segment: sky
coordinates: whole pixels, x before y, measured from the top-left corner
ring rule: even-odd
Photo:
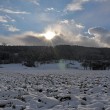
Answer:
[[[0,44],[5,43],[8,45],[60,45],[78,45],[90,47],[110,47],[110,0],[0,0]],[[53,33],[54,35],[51,40],[46,38],[46,36],[48,32]]]

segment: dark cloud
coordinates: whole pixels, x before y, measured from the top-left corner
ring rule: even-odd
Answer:
[[[44,37],[42,33],[27,32],[22,34],[10,36],[6,37],[7,36],[1,36],[0,39],[0,43],[6,43],[10,45],[29,45],[42,46],[59,45],[78,45],[92,47],[110,47],[110,31],[109,31],[102,27],[96,27],[88,29],[88,33],[83,33],[82,30],[80,34],[78,30],[77,32],[77,27],[75,28],[74,24],[72,22],[72,25],[68,24],[64,25],[65,24],[61,25],[59,24],[51,29],[55,30],[53,31],[57,33],[58,33],[52,40],[48,40]],[[73,30],[75,30],[76,28],[76,31],[69,30],[73,28],[71,27],[74,27]]]
[[[62,35],[58,36],[54,36],[56,37],[51,40],[51,41],[46,39],[45,37],[38,34],[36,33],[28,32],[26,33],[21,34],[17,35],[13,35],[12,37],[12,35],[8,37],[4,36],[1,36],[0,39],[0,44],[5,43],[8,45],[19,45],[34,46],[49,46],[56,45],[60,45],[71,44],[69,42],[64,40],[61,36],[64,36]]]
[[[94,27],[92,28],[91,28],[88,30],[89,34],[93,35],[91,34],[97,34],[102,35],[109,34],[110,32],[104,28],[102,27]]]
[[[102,27],[93,27],[95,28],[91,28],[88,30],[89,34],[94,36],[94,40],[95,40],[102,45],[109,46],[110,46],[110,31],[109,31],[106,29]]]
[[[44,41],[44,38],[39,38],[31,35],[27,35],[19,38],[17,38],[18,40],[23,42],[25,46],[26,45],[46,45]]]
[[[44,45],[42,46],[50,46],[54,45],[52,46],[57,45],[62,45],[71,44],[69,42],[64,40],[65,39],[61,39],[63,38],[59,36],[54,36],[56,37],[51,40],[51,41],[46,39],[46,38],[42,36],[43,37],[39,37],[28,35],[26,36],[21,38],[17,38],[25,44],[23,45],[29,45],[40,46]]]

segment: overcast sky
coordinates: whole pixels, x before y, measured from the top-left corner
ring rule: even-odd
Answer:
[[[4,42],[10,45],[53,45],[64,44],[77,45],[97,47],[110,47],[110,0],[0,0],[0,43]],[[43,36],[39,38],[39,35],[46,32],[47,31],[51,31],[56,33],[56,36],[51,41],[47,41]]]

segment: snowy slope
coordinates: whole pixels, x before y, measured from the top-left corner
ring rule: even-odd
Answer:
[[[82,68],[80,63],[76,61],[71,61],[67,60],[65,61],[61,61],[58,63],[44,64],[41,65],[37,68],[40,69],[44,70],[49,69],[60,69],[58,70],[71,69],[66,67],[68,66],[66,65],[70,64],[72,70],[73,69],[77,69],[75,68],[79,69],[83,69]]]
[[[65,61],[62,62],[62,61],[58,63],[44,64],[42,64],[37,67],[28,67],[24,66],[21,64],[1,64],[0,67],[0,71],[7,71],[7,69],[9,73],[9,71],[12,72],[10,71],[15,72],[24,72],[22,71],[27,72],[35,72],[39,70],[40,71],[44,71],[42,70],[46,71],[51,70],[49,71],[54,70],[63,70],[61,71],[68,70],[72,70],[70,69],[75,70],[73,69],[77,70],[75,69],[82,70],[83,68],[80,63],[76,61],[72,62],[74,65],[70,65],[72,64],[68,65],[71,67],[69,68],[67,68],[67,66],[70,62],[68,59],[67,61],[63,62]]]
[[[68,61],[67,60],[65,64],[65,62],[61,63],[46,64],[43,64],[37,67],[28,67],[24,66],[21,64],[4,64],[0,65],[0,72],[3,73],[1,72],[5,73],[3,72],[8,73],[27,73],[31,74],[35,73],[39,74],[37,73],[56,73],[54,74],[59,73],[74,73],[72,72],[77,73],[75,72],[80,73],[90,73],[93,71],[89,70],[83,70],[83,68],[80,63],[76,62],[74,62],[74,65],[71,65],[74,67],[70,68],[66,68],[66,64],[71,63]],[[102,71],[100,71],[102,70],[98,71],[97,70],[92,72],[96,73],[100,73],[98,72],[103,73],[108,72],[108,70]]]

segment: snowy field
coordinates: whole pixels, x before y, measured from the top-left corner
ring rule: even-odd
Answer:
[[[69,66],[73,68],[66,68],[66,65],[69,64],[69,61],[67,61],[65,62],[54,63],[48,64],[42,64],[37,67],[27,67],[21,64],[1,64],[0,67],[0,72],[4,71],[2,72],[15,73],[32,73],[30,74],[38,72],[36,73],[43,73],[47,72],[45,73],[50,72],[50,73],[53,72],[51,73],[55,72],[56,73],[58,71],[62,71],[64,74],[66,69],[66,71],[70,70],[68,71],[73,70],[71,71],[75,70],[78,71],[79,70],[83,70],[83,68],[79,62],[75,61],[74,60],[74,65],[71,65]]]
[[[11,64],[7,65],[0,65],[0,110],[110,110],[110,71],[106,70],[107,71],[95,71],[76,69],[66,69],[62,68],[59,69],[56,67],[50,69],[46,69],[47,65],[37,68],[29,68],[25,67],[20,64]]]

